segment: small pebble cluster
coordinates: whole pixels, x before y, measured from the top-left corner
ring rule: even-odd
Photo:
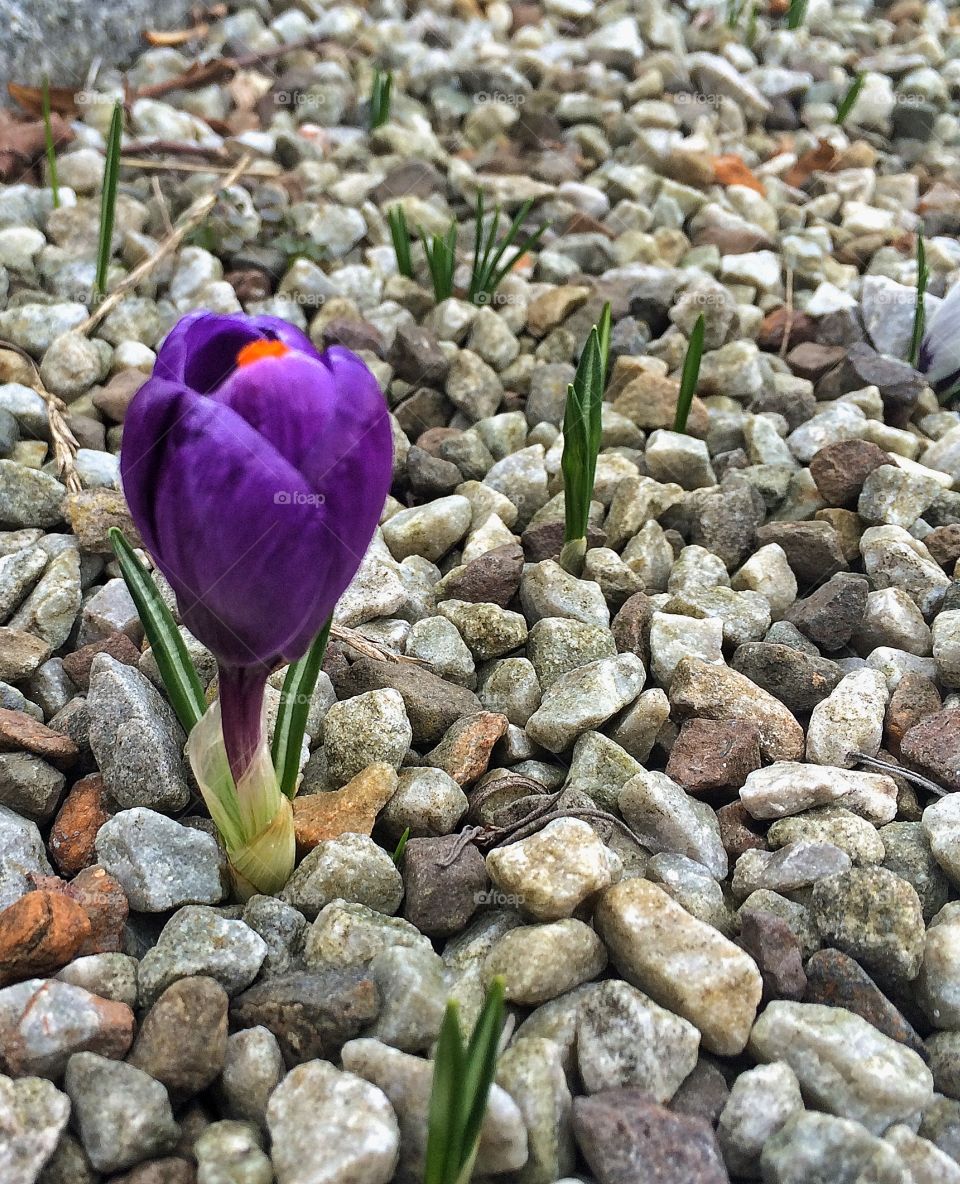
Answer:
[[[907,361],[916,293],[915,235],[925,235],[931,316],[960,268],[960,42],[954,10],[908,0],[875,11],[812,0],[799,31],[764,11],[733,29],[720,6],[551,0],[271,4],[264,0],[211,24],[201,53],[244,61],[227,80],[182,90],[168,85],[191,66],[190,47],[147,49],[128,71],[128,141],[183,145],[196,172],[122,170],[109,286],[158,250],[171,220],[217,181],[201,164],[251,151],[258,169],[222,194],[210,218],[89,333],[104,137],[120,75],[105,68],[85,96],[59,164],[60,197],[24,179],[0,187],[0,337],[25,353],[0,347],[0,1179],[7,1184],[418,1184],[423,1177],[432,1050],[449,997],[470,1029],[491,979],[503,975],[512,1023],[481,1137],[475,1176],[508,1184],[960,1183],[960,466],[960,422]],[[299,865],[281,895],[232,903],[224,856],[183,757],[184,740],[106,536],[115,524],[136,540],[117,479],[124,414],[172,323],[193,308],[272,313],[361,354],[378,376],[393,415],[395,478],[379,532],[335,615],[370,651],[333,641],[311,705],[296,823]],[[398,275],[385,215],[399,203],[411,226],[472,241],[475,194],[551,227],[485,306],[432,296],[417,245],[418,280]],[[585,566],[579,578],[562,568],[561,423],[578,353],[606,301],[613,307],[612,359]],[[672,430],[686,341],[702,314],[706,349],[686,435]],[[55,463],[48,412],[29,357],[79,442],[74,493]],[[366,130],[372,64],[395,71],[390,120]],[[864,83],[842,125],[833,121],[857,69]],[[184,633],[205,683],[216,674],[210,654]],[[283,671],[267,690],[275,716]]]

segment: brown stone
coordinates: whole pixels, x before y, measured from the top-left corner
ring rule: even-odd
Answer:
[[[721,841],[730,859],[734,861],[748,849],[766,850],[768,846],[764,837],[754,829],[753,821],[741,801],[733,801],[719,808],[716,815],[720,830]]]
[[[482,712],[459,719],[453,724],[436,747],[424,757],[424,765],[442,769],[463,788],[471,786],[486,772],[494,746],[506,733],[509,722],[507,716],[492,712]]]
[[[756,541],[758,547],[771,543],[776,543],[781,546],[797,578],[801,593],[818,586],[832,574],[846,569],[848,565],[840,546],[836,533],[830,525],[824,522],[770,522],[757,528]]]
[[[229,999],[223,987],[211,977],[199,975],[179,979],[164,990],[145,1016],[128,1058],[130,1063],[148,1073],[165,1086],[175,1102],[181,1102],[209,1086],[223,1070],[227,1052]]]
[[[840,362],[843,358],[846,350],[840,346],[824,345],[810,340],[795,346],[786,354],[786,361],[796,375],[815,382]]]
[[[592,291],[586,286],[565,285],[550,289],[534,299],[527,308],[527,330],[535,337],[542,337],[561,324],[573,312],[585,303]]]
[[[760,349],[770,352],[779,352],[784,336],[789,326],[789,342],[795,346],[813,340],[815,335],[815,325],[812,319],[802,312],[795,311],[791,313],[786,307],[780,307],[767,314],[762,322],[756,338],[757,344]]]
[[[129,368],[114,374],[103,387],[94,390],[91,400],[97,409],[115,423],[122,423],[128,407],[134,396],[147,379],[147,374],[137,369]]]
[[[298,852],[303,855],[322,842],[346,833],[370,835],[378,814],[394,794],[397,787],[397,773],[391,766],[381,762],[370,764],[339,790],[312,794],[298,797],[293,802],[294,823]]]
[[[30,978],[50,976],[75,958],[91,934],[91,925],[85,911],[69,897],[56,892],[31,891],[0,912],[0,987]]]
[[[733,185],[746,187],[753,190],[762,196],[766,194],[765,186],[755,175],[740,156],[732,154],[714,156],[713,163],[713,179],[719,184],[725,187]]]
[[[51,655],[51,648],[39,638],[30,633],[7,626],[0,626],[0,681],[16,683],[30,675]]]
[[[79,759],[79,752],[75,744],[67,737],[59,734],[23,711],[0,708],[0,752],[22,751],[32,753],[41,757],[59,769],[67,769]]]
[[[650,371],[642,371],[624,386],[613,402],[613,409],[629,418],[643,430],[672,429],[674,424],[680,384],[671,378]],[[709,428],[709,418],[706,406],[699,397],[694,396],[686,426],[687,434],[698,437],[705,437]]]
[[[90,669],[94,658],[101,653],[105,653],[122,663],[132,666],[137,666],[141,655],[139,649],[127,635],[119,631],[81,647],[63,658],[63,670],[82,693],[86,693],[89,689]]]
[[[851,508],[855,506],[867,476],[875,469],[890,462],[889,455],[876,445],[868,441],[855,439],[836,442],[821,448],[812,458],[808,467],[822,497],[830,506]]]
[[[624,603],[614,618],[611,627],[618,653],[632,652],[644,661],[645,665],[649,665],[649,631],[655,605],[644,592],[638,592],[629,597]]]
[[[155,1160],[150,1160],[139,1164],[128,1172],[110,1178],[110,1184],[196,1184],[197,1176],[196,1166],[187,1159],[173,1156]]]
[[[793,625],[823,651],[834,652],[845,647],[863,619],[870,585],[864,576],[839,573],[828,580],[807,597],[794,602],[784,615],[784,619]]]
[[[573,1131],[578,1147],[598,1184],[720,1184],[730,1184],[713,1129],[708,1122],[700,1118],[675,1113],[656,1103],[641,1089],[625,1088],[578,1097],[573,1102]]]
[[[224,281],[230,284],[241,303],[245,305],[250,301],[261,301],[266,299],[271,295],[273,288],[271,277],[267,272],[259,268],[243,268],[229,271],[223,275]]]
[[[127,898],[118,881],[98,864],[84,869],[69,883],[55,876],[32,874],[30,879],[38,889],[64,895],[82,908],[89,920],[91,928],[76,956],[122,951],[123,933],[129,910]]]
[[[919,723],[937,714],[943,705],[937,687],[928,678],[913,672],[909,672],[903,675],[891,695],[886,713],[884,727],[884,744],[894,756],[899,756],[904,735]]]
[[[665,773],[691,793],[707,793],[711,791],[739,789],[744,783],[749,773],[760,767],[759,728],[748,720],[713,720],[696,718],[685,721],[670,753]]]
[[[909,729],[902,738],[900,747],[901,757],[906,763],[950,790],[960,790],[960,707],[940,711],[924,719]]]
[[[923,543],[937,563],[946,570],[960,558],[960,523],[955,523],[945,526],[937,527],[924,536]]]
[[[118,527],[133,547],[142,547],[142,542],[132,520],[122,491],[104,488],[90,488],[67,496],[64,503],[65,514],[81,551],[96,554],[113,554],[108,531],[113,527]]]
[[[405,889],[403,916],[430,938],[441,939],[460,932],[467,924],[479,907],[489,884],[484,858],[473,844],[462,846],[454,860],[453,855],[460,841],[459,836],[452,835],[436,838],[415,838],[407,843],[401,867]]]
[[[775,999],[798,1001],[803,998],[807,984],[799,941],[784,919],[766,911],[741,910],[739,917],[741,926],[740,943],[757,964],[764,982],[762,1004]]]
[[[565,537],[565,522],[561,519],[553,519],[527,527],[521,537],[522,548],[527,562],[536,563],[549,559],[558,559],[563,548]],[[591,523],[587,528],[587,549],[606,546],[607,537],[604,531]]]
[[[65,876],[73,876],[95,862],[95,841],[98,830],[110,817],[106,802],[106,796],[101,775],[92,774],[75,783],[62,804],[50,831],[48,846],[51,857],[58,870]]]
[[[432,427],[421,432],[416,439],[416,445],[433,457],[440,457],[439,447],[447,440],[462,435],[461,430],[445,427]]]
[[[505,608],[517,592],[522,574],[524,563],[524,551],[519,544],[507,543],[486,552],[467,564],[453,570],[443,580],[443,597],[477,603],[493,603]]]

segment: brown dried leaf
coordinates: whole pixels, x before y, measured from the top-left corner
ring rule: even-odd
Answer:
[[[821,139],[817,147],[803,154],[792,167],[783,175],[785,183],[796,188],[802,188],[807,184],[814,173],[828,171],[835,163],[838,153],[836,148],[827,141]]]
[[[42,117],[43,97],[42,88],[8,81],[7,89],[10,96],[19,106],[29,114],[38,117]],[[74,117],[77,113],[76,91],[72,88],[50,87],[49,91],[51,111]]]
[[[5,111],[0,111],[0,181],[7,182],[18,179],[45,153],[45,134],[43,121],[18,121]],[[51,129],[55,143],[61,145],[69,143],[74,137],[72,130],[59,114],[53,113],[51,117]]]
[[[177,47],[188,43],[192,41],[205,38],[209,32],[209,24],[202,23],[186,29],[162,31],[158,30],[148,30],[144,32],[144,38],[151,46],[160,47]]]

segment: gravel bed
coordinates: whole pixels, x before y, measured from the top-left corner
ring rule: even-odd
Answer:
[[[0,1178],[4,1184],[407,1184],[422,1180],[432,1050],[449,997],[470,1025],[495,974],[504,976],[512,1025],[483,1130],[475,1178],[513,1184],[960,1183],[960,417],[908,362],[920,233],[927,249],[929,317],[960,274],[960,31],[955,8],[909,0],[878,8],[811,0],[800,30],[764,10],[731,29],[724,5],[574,0],[341,4],[264,0],[216,19],[198,43],[145,49],[123,74],[104,67],[83,92],[59,164],[60,208],[36,175],[0,185],[0,340],[0,423]],[[192,309],[270,313],[361,354],[378,378],[393,416],[394,482],[377,535],[335,616],[384,655],[332,641],[311,707],[297,819],[298,867],[280,896],[231,902],[225,857],[192,783],[181,732],[107,540],[113,524],[135,537],[118,482],[124,414],[172,324]],[[398,275],[385,215],[399,203],[410,225],[472,243],[476,193],[550,229],[486,304],[434,299],[419,245],[415,280]],[[612,359],[583,577],[561,567],[563,404],[580,350],[606,302],[613,308]],[[172,221],[246,150],[255,163],[183,245],[88,333],[105,131],[125,78],[128,155],[170,166],[122,170],[109,287],[158,251]],[[60,477],[31,357],[78,441],[75,492]],[[686,341],[702,314],[706,350],[686,435],[672,430]],[[391,119],[367,131],[373,66],[394,71]],[[170,85],[198,57],[239,61],[227,78],[186,89]],[[216,674],[210,654],[186,635],[205,682]],[[863,85],[842,125],[834,118],[858,72]]]

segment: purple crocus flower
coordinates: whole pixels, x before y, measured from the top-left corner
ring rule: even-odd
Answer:
[[[358,357],[341,346],[319,353],[303,333],[277,317],[198,313],[185,316],[162,343],[152,377],[139,389],[126,414],[120,463],[124,492],[144,544],[175,591],[183,623],[217,657],[224,741],[233,776],[239,782],[261,741],[261,711],[265,681],[273,667],[302,657],[354,575],[375,531],[391,481],[393,443],[386,405],[374,376]]]

